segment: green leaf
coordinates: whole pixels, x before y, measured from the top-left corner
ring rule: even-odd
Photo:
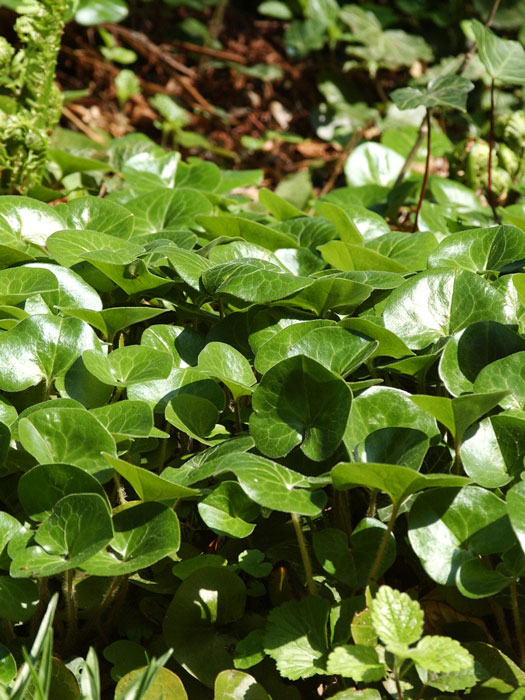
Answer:
[[[342,241],[349,244],[361,244],[363,240],[360,230],[354,222],[347,211],[334,203],[319,201],[316,206],[316,211],[334,224],[341,240]]]
[[[225,401],[224,394],[219,385],[206,374],[193,367],[174,368],[166,379],[155,380],[132,384],[127,389],[128,399],[145,401],[151,405],[155,413],[163,413],[172,397],[182,394],[189,394],[198,396],[212,402],[219,412],[223,410]]]
[[[387,586],[381,586],[374,598],[371,610],[373,625],[379,637],[389,651],[396,653],[404,651],[408,646],[418,641],[423,632],[423,611],[418,601],[410,598],[406,593],[402,593]]]
[[[252,243],[260,245],[272,252],[281,248],[292,248],[297,247],[297,243],[294,237],[254,221],[238,217],[227,215],[218,216],[198,216],[197,223],[205,229],[204,237],[212,240],[221,236],[229,238],[240,238]]]
[[[91,575],[98,576],[119,576],[131,573],[150,566],[168,555],[177,553],[180,542],[180,532],[178,519],[173,510],[163,504],[154,502],[136,503],[131,502],[120,507],[113,517],[114,536],[105,550],[99,552],[83,563],[81,568]]]
[[[127,208],[105,198],[87,196],[85,197],[78,197],[68,202],[60,211],[65,217],[68,227],[77,230],[89,230],[116,236],[123,239],[129,239],[134,229],[134,218]]]
[[[432,79],[425,88],[413,87],[407,87],[394,90],[389,96],[399,109],[403,110],[416,108],[420,106],[427,108],[453,108],[465,112],[467,95],[474,88],[474,84],[462,76],[449,74]]]
[[[168,422],[184,433],[205,444],[213,444],[213,440],[208,438],[217,423],[219,416],[219,412],[215,404],[206,398],[189,394],[180,394],[172,397],[166,408],[165,415]],[[219,441],[222,438],[218,436]]]
[[[29,243],[39,246],[45,245],[47,238],[54,232],[64,228],[64,221],[61,215],[52,207],[33,198],[7,195],[0,197],[0,228],[13,235],[13,240],[22,243]]]
[[[102,382],[113,386],[124,387],[134,384],[139,384],[153,380],[166,379],[169,375],[172,368],[172,358],[168,353],[141,346],[134,345],[116,349],[108,355],[96,350],[88,350],[83,353],[82,359],[89,372]]]
[[[348,451],[352,454],[357,446],[365,441],[368,436],[374,432],[382,429],[407,428],[420,431],[427,435],[431,442],[435,442],[440,435],[435,419],[415,404],[408,393],[401,390],[388,387],[371,387],[354,399],[348,422],[346,427],[344,441]]]
[[[246,599],[246,588],[241,579],[228,569],[204,567],[194,572],[180,584],[166,613],[164,621],[164,636],[167,644],[174,648],[174,658],[183,668],[209,688],[213,688],[217,675],[222,671],[231,669],[233,663],[232,650],[237,640],[231,625],[242,618]]]
[[[388,460],[392,464],[400,464],[418,472],[429,447],[429,438],[423,431],[410,428],[396,428],[381,428],[370,433],[358,447],[356,451],[360,462],[369,462],[384,463]]]
[[[327,528],[313,533],[313,550],[318,561],[326,573],[352,588],[357,588],[357,583],[355,565],[352,551],[349,549],[348,540],[344,532],[334,528]]]
[[[49,386],[56,377],[65,373],[81,355],[84,350],[100,348],[100,344],[92,329],[80,320],[69,318],[61,318],[49,315],[35,315],[21,321],[11,330],[0,335],[0,390],[17,392],[39,384],[42,380]]]
[[[369,359],[379,356],[385,356],[395,358],[400,358],[414,354],[403,341],[392,332],[372,320],[363,317],[359,318],[346,318],[339,322],[340,326],[347,329],[364,335],[378,341],[379,345],[373,352]]]
[[[460,447],[461,462],[467,475],[478,484],[486,488],[497,488],[503,486],[519,475],[523,469],[523,462],[525,455],[525,415],[517,412],[504,412],[485,419],[467,431]]]
[[[237,482],[231,481],[223,481],[212,492],[198,504],[198,511],[205,524],[216,534],[240,538],[248,537],[256,527],[252,522],[259,514],[260,508],[250,500]]]
[[[296,277],[285,272],[274,264],[261,260],[250,258],[241,261],[237,260],[215,266],[205,271],[202,276],[202,283],[206,291],[213,296],[228,296],[251,302],[264,303],[289,297],[312,284],[313,280],[309,278]]]
[[[0,683],[2,686],[10,683],[16,675],[17,669],[16,661],[10,652],[8,648],[3,645],[0,645]]]
[[[357,587],[363,589],[368,585],[371,571],[375,561],[377,551],[385,535],[386,525],[378,519],[365,517],[354,527],[351,537],[352,550],[356,567]],[[396,559],[396,541],[392,532],[387,541],[386,548],[376,575],[378,579],[392,566]]]
[[[336,647],[329,655],[327,663],[327,669],[328,673],[345,677],[350,678],[356,682],[370,683],[382,680],[385,676],[386,668],[384,664],[380,661],[376,651],[373,647],[358,644],[354,645],[344,645]]]
[[[14,623],[21,622],[26,622],[32,618],[37,609],[39,601],[38,587],[34,581],[15,579],[9,576],[0,576],[0,615],[4,618]],[[3,664],[0,660],[0,670]]]
[[[525,84],[525,50],[519,42],[500,38],[477,20],[471,20],[470,26],[478,46],[478,53],[481,61],[492,78],[503,84]]]
[[[98,480],[84,469],[69,464],[43,464],[34,467],[22,475],[18,483],[18,496],[27,516],[36,521],[42,521],[49,517],[58,501],[68,495],[83,493],[95,493],[105,500],[109,513],[110,509],[109,501],[103,488]]]
[[[440,487],[455,487],[467,484],[471,481],[464,477],[447,474],[420,474],[412,469],[398,465],[371,463],[340,463],[332,469],[332,479],[335,489],[344,490],[360,485],[373,489],[378,489],[388,494],[394,504],[399,505],[412,494],[427,488]]]
[[[302,475],[277,463],[250,453],[235,453],[223,457],[217,465],[217,473],[221,471],[234,473],[245,493],[256,503],[266,508],[283,512],[295,512],[299,514],[314,516],[320,513],[326,502],[326,494],[322,491],[312,491],[308,479]]]
[[[512,527],[519,541],[524,552],[525,552],[525,482],[522,481],[509,490],[507,494],[507,507],[508,513]]]
[[[444,397],[417,395],[410,397],[418,406],[432,415],[450,431],[456,443],[460,443],[465,432],[471,425],[497,405],[508,395],[508,391],[495,391],[490,393],[479,393],[461,396],[452,399]]]
[[[164,231],[181,229],[194,224],[196,215],[205,215],[211,213],[211,204],[207,198],[195,190],[187,188],[180,188],[176,190],[164,189],[150,192],[127,203],[126,207],[134,214],[135,226],[132,237],[142,234],[152,234]]]
[[[41,269],[37,271],[28,268],[16,267],[0,271],[0,303],[7,305],[16,305],[22,302],[28,297],[38,294],[52,293],[58,291],[58,282],[56,278],[49,270]]]
[[[193,496],[197,494],[195,490],[169,481],[149,470],[133,464],[109,454],[104,453],[104,456],[112,467],[118,473],[130,483],[138,496],[143,501],[155,501],[159,502],[166,501],[171,503],[179,499]]]
[[[510,584],[512,579],[502,573],[498,569],[492,570],[485,568],[481,559],[470,559],[463,562],[459,568],[456,575],[456,585],[461,594],[468,598],[477,599],[484,598],[495,595],[505,588]]]
[[[427,574],[435,581],[444,585],[453,585],[459,568],[464,562],[476,556],[503,552],[510,548],[515,541],[505,503],[493,493],[477,486],[466,486],[461,489],[437,489],[418,495],[411,507],[409,518],[409,541]]]
[[[224,343],[216,342],[208,342],[199,355],[198,362],[198,369],[224,383],[230,390],[235,401],[241,396],[251,394],[255,379],[248,360],[234,348]]]
[[[275,660],[279,672],[283,677],[293,680],[304,679],[320,673],[325,673],[325,667],[328,650],[327,629],[330,606],[329,601],[317,596],[309,596],[299,601],[287,602],[272,610],[268,616],[264,640],[265,652]]]
[[[402,274],[408,272],[407,268],[398,262],[362,246],[349,244],[342,241],[330,241],[318,247],[324,259],[333,267],[342,271],[363,270],[370,270],[394,272]]]
[[[473,392],[474,382],[481,370],[486,366],[509,355],[525,350],[525,340],[507,326],[490,321],[479,321],[468,326],[464,330],[460,331],[449,339],[442,354],[439,366],[439,376],[447,389],[453,396]]]
[[[282,221],[289,219],[303,216],[305,214],[301,210],[294,206],[284,199],[270,190],[263,188],[259,191],[259,203],[267,209],[277,220]]]
[[[34,536],[36,546],[31,546],[18,552],[13,559],[10,570],[11,575],[15,577],[33,577],[49,576],[77,567],[103,548],[112,539],[113,531],[106,500],[97,494],[88,494],[82,493],[65,496],[55,504],[52,514],[44,521]]]
[[[349,414],[352,398],[352,394],[345,382],[338,376],[310,358],[299,355],[281,361],[266,372],[253,395],[252,405],[254,412],[250,419],[250,432],[258,447],[266,456],[277,457],[286,455],[295,447],[299,445],[306,456],[316,461],[320,461],[330,456],[341,443]]]
[[[155,436],[156,437],[168,437],[168,435],[154,428],[153,417],[153,412],[150,405],[145,402],[137,401],[121,400],[121,401],[97,408],[91,410],[91,412],[113,436],[116,441],[121,441],[126,438],[135,438]]]
[[[263,687],[250,675],[237,670],[224,670],[219,673],[215,681],[214,694],[215,700],[270,700],[270,696],[266,692]]]
[[[106,233],[94,230],[80,229],[59,230],[52,234],[47,241],[48,250],[55,260],[66,267],[71,267],[86,259],[86,254],[93,254],[92,260],[96,260],[121,265],[130,264],[145,252],[144,247],[131,241]]]
[[[177,675],[167,668],[160,668],[149,686],[147,691],[140,696],[142,700],[157,700],[160,698],[168,698],[171,700],[187,700],[188,697],[181,680]],[[121,698],[123,693],[132,686],[133,682],[138,678],[143,671],[140,667],[129,672],[118,681],[115,691],[115,698]],[[122,697],[127,700],[129,693]]]
[[[80,0],[75,12],[75,21],[79,24],[87,26],[91,26],[98,25],[105,22],[119,22],[127,16],[128,12],[128,8],[125,0],[110,0],[110,2],[98,0]]]
[[[287,327],[278,332],[257,351],[254,365],[257,371],[263,374],[284,359],[299,355],[309,357],[335,373],[346,376],[355,370],[374,352],[378,343],[361,334],[355,333],[329,324],[332,322],[319,320],[295,324]]]
[[[525,351],[506,356],[487,365],[480,371],[474,382],[474,391],[479,392],[488,392],[496,390],[506,390],[506,393],[499,403],[504,408],[524,410],[525,406],[525,379],[522,374],[523,361],[525,357]]]
[[[442,267],[467,269],[473,272],[492,271],[510,272],[517,271],[523,268],[525,264],[525,233],[515,226],[503,225],[486,228],[479,228],[453,233],[446,237],[431,254],[428,260],[429,267]]]
[[[408,280],[392,292],[386,303],[384,314],[384,321],[386,328],[397,334],[411,349],[423,349],[432,343],[456,333],[468,325],[477,321],[493,321],[504,324],[514,323],[513,314],[506,306],[504,296],[495,288],[475,274],[466,270],[446,270],[440,268],[423,272]]]
[[[373,142],[367,142],[359,145],[350,155],[346,161],[344,171],[348,185],[356,187],[367,184],[375,184],[385,186],[393,185],[404,163],[404,158],[394,151],[380,144]]]
[[[19,420],[19,439],[23,447],[42,464],[71,464],[85,470],[103,483],[111,477],[112,472],[102,454],[102,450],[115,455],[116,448],[114,439],[98,420],[85,409],[65,407],[55,407],[51,406]]]

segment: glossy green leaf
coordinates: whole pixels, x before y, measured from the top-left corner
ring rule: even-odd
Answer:
[[[98,480],[84,469],[68,464],[42,464],[34,467],[23,475],[18,482],[18,494],[26,515],[33,520],[43,521],[50,515],[57,502],[64,497],[72,494],[87,493],[99,494],[105,501],[109,512],[110,508],[109,501],[103,488]]]
[[[166,668],[160,668],[146,692],[141,695],[141,700],[157,700],[160,698],[168,698],[171,700],[187,700],[188,697],[181,679],[174,673]],[[138,668],[129,672],[118,681],[115,691],[115,697],[120,698],[122,693],[125,693],[141,673],[143,669]]]
[[[428,261],[429,267],[463,268],[475,272],[494,270],[505,272],[512,272],[522,269],[525,265],[525,233],[515,226],[503,225],[457,232],[447,236],[430,256]]]
[[[439,368],[440,377],[448,391],[454,396],[473,391],[475,381],[480,371],[486,366],[509,355],[525,350],[525,340],[507,326],[490,321],[480,321],[470,325],[450,338],[447,343],[441,357]]]
[[[255,360],[255,367],[257,371],[263,374],[283,359],[298,355],[303,355],[315,360],[328,369],[343,376],[351,373],[373,353],[378,344],[364,335],[347,331],[333,325],[328,321],[319,320],[290,325],[277,333],[258,350]]]
[[[68,494],[56,503],[51,514],[43,523],[34,536],[36,544],[18,552],[13,559],[10,570],[11,575],[17,577],[37,577],[53,575],[78,566],[102,549],[112,538],[113,530],[106,500],[94,493],[88,494]]]
[[[352,400],[351,392],[343,380],[317,362],[305,356],[299,355],[281,361],[266,372],[253,395],[252,405],[254,412],[250,419],[250,432],[258,448],[266,455],[272,457],[284,456],[299,445],[306,456],[316,461],[320,461],[330,456],[342,441]]]
[[[108,355],[96,350],[88,350],[83,354],[82,358],[87,370],[104,383],[115,386],[122,387],[158,379],[166,379],[169,375],[172,368],[172,359],[168,353],[141,346],[129,346],[116,349]]]
[[[251,521],[259,515],[259,508],[246,495],[237,482],[223,481],[212,492],[198,504],[198,510],[201,517],[208,527],[217,534],[240,538],[248,537],[253,531],[255,526]]]
[[[202,283],[207,292],[214,296],[225,295],[252,302],[261,303],[283,299],[290,296],[312,284],[313,280],[309,278],[296,277],[285,272],[274,264],[261,260],[251,258],[242,260],[242,264],[237,261],[217,265],[204,272],[202,276]]]
[[[96,576],[119,576],[131,573],[150,566],[168,555],[177,553],[180,542],[180,531],[178,519],[173,510],[163,504],[154,502],[135,503],[131,502],[124,505],[113,516],[114,535],[105,550],[100,551],[82,564],[82,568],[89,574]]]
[[[224,343],[216,342],[209,342],[201,352],[198,359],[198,369],[203,372],[223,382],[230,390],[235,401],[241,396],[251,394],[255,379],[250,364],[246,358],[234,348]]]
[[[9,576],[0,576],[0,615],[4,618],[14,623],[21,622],[26,622],[32,618],[36,611],[39,600],[39,596],[37,584],[34,581],[15,579]]]
[[[173,369],[166,379],[155,380],[131,384],[127,389],[128,399],[145,401],[150,404],[156,413],[164,412],[169,402],[174,396],[187,393],[205,398],[213,403],[219,412],[223,410],[225,401],[224,394],[220,386],[206,374],[193,367],[182,367]]]
[[[102,451],[114,454],[116,449],[113,437],[94,416],[84,409],[64,407],[51,407],[34,413],[19,421],[19,439],[24,448],[42,464],[69,464],[80,467],[94,476],[103,483],[111,477],[112,472],[103,456]]]
[[[523,469],[523,462],[525,455],[525,415],[519,412],[502,412],[487,418],[467,431],[460,447],[461,462],[466,473],[474,482],[486,488],[497,488],[503,486],[519,475]]]
[[[458,568],[466,561],[476,556],[502,552],[511,547],[515,540],[507,514],[505,503],[493,493],[476,486],[468,486],[461,489],[438,489],[418,495],[410,510],[409,519],[409,537],[410,543],[426,572],[433,580],[444,585],[454,584]]]
[[[113,469],[129,482],[138,496],[143,501],[155,501],[159,502],[164,501],[172,502],[178,499],[196,495],[197,492],[193,489],[173,483],[165,479],[151,471],[109,454],[104,453],[104,456]]]
[[[360,230],[346,211],[341,207],[331,202],[321,202],[316,205],[316,211],[334,224],[341,240],[342,241],[349,244],[361,244],[363,240]]]
[[[293,218],[305,215],[302,211],[281,197],[270,190],[264,188],[259,191],[259,201],[277,220],[281,221]]]
[[[491,570],[486,568],[480,559],[469,559],[461,564],[456,574],[456,585],[461,594],[469,598],[477,599],[484,598],[495,595],[508,586],[512,580],[497,570]],[[439,670],[435,668],[430,670]]]
[[[378,341],[379,345],[373,352],[369,358],[372,359],[377,356],[385,356],[395,358],[399,358],[414,354],[406,344],[394,333],[368,318],[361,317],[359,318],[346,318],[339,322],[339,325],[351,331],[355,331]]]
[[[6,685],[11,682],[16,675],[17,669],[17,665],[15,660],[8,648],[3,645],[0,645],[0,684]]]
[[[17,392],[38,384],[43,381],[49,386],[56,377],[65,373],[81,355],[84,350],[100,348],[100,344],[92,329],[82,321],[70,318],[61,318],[49,315],[35,315],[23,320],[11,330],[0,335],[0,388],[5,391]]]
[[[207,198],[195,190],[187,188],[180,188],[175,190],[167,189],[157,189],[127,203],[126,207],[134,214],[135,225],[133,235],[158,233],[167,230],[181,229],[194,224],[196,215],[205,215],[211,213],[211,204]]]
[[[468,325],[477,321],[493,321],[504,324],[516,322],[511,311],[506,306],[504,296],[495,288],[470,271],[464,270],[444,270],[440,268],[427,271],[415,276],[393,291],[386,303],[384,315],[384,320],[386,328],[397,334],[411,349],[422,349],[434,342],[452,335]]]
[[[412,400],[421,408],[432,415],[450,431],[456,443],[460,442],[467,428],[500,403],[507,395],[508,391],[495,391],[490,393],[479,393],[460,396],[452,399],[444,397],[418,395],[412,396]]]
[[[7,305],[17,305],[32,295],[50,293],[58,291],[58,282],[56,278],[49,270],[43,269],[37,271],[27,268],[16,267],[0,271],[0,303]]]
[[[240,238],[245,240],[262,246],[270,251],[274,251],[280,248],[293,248],[297,246],[296,240],[291,236],[267,226],[251,220],[233,216],[225,215],[219,217],[213,216],[198,216],[197,223],[205,229],[205,236],[211,240],[220,236],[225,236],[229,238]]]
[[[97,260],[115,264],[129,264],[133,262],[145,252],[142,246],[125,239],[110,234],[95,230],[87,230],[69,229],[56,232],[47,240],[47,247],[54,259],[62,265],[69,267],[77,264],[86,259],[86,254],[92,254],[91,261]]]
[[[368,184],[374,184],[387,186],[394,183],[404,163],[404,158],[394,151],[380,144],[373,142],[367,142],[361,144],[354,150],[346,161],[344,171],[348,185],[357,186]]]
[[[525,552],[525,482],[521,481],[507,492],[507,509],[511,524],[524,552]]]
[[[13,234],[14,239],[26,243],[31,243],[37,246],[45,245],[47,238],[53,233],[64,228],[64,221],[61,215],[52,207],[29,197],[24,197],[7,195],[0,198],[0,227]]]
[[[68,202],[66,206],[60,208],[60,212],[64,215],[69,228],[77,230],[89,230],[112,235],[126,240],[131,236],[134,226],[133,216],[127,208],[107,199],[87,196],[85,197],[78,197]]]
[[[357,486],[365,486],[371,489],[377,489],[388,494],[394,504],[399,505],[412,494],[428,488],[439,487],[456,487],[468,484],[470,480],[464,477],[447,474],[421,474],[409,468],[400,465],[369,463],[339,463],[332,471],[332,479],[335,489],[344,490]]]
[[[525,356],[525,351],[521,351],[495,361],[485,366],[479,373],[474,383],[474,391],[479,392],[490,392],[496,389],[501,390],[506,390],[507,394],[501,399],[500,404],[503,408],[517,409],[522,410],[525,406],[525,378],[522,373],[523,363]]]
[[[357,245],[353,245],[340,241],[330,241],[318,248],[325,260],[333,267],[342,271],[363,270],[375,270],[401,273],[402,274],[408,272],[407,268],[395,260],[382,255],[372,250]]]
[[[222,458],[218,465],[218,471],[233,472],[237,478],[244,492],[256,503],[263,507],[284,512],[295,512],[299,514],[315,516],[320,513],[326,502],[326,495],[322,490],[312,491],[308,478],[277,463],[250,453],[236,453]]]
[[[166,408],[165,415],[167,421],[179,430],[189,435],[195,439],[205,444],[213,444],[214,441],[208,437],[214,428],[219,418],[219,412],[215,404],[206,398],[199,396],[188,394],[179,394],[171,398]],[[219,440],[222,438],[218,436]]]

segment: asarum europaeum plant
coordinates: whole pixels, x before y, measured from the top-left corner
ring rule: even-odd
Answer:
[[[380,184],[336,189],[303,210],[277,194],[261,188],[258,206],[234,189],[258,183],[261,173],[228,171],[206,162],[186,162],[133,134],[110,144],[105,168],[114,172],[108,197],[81,196],[53,207],[27,197],[0,197],[0,588],[1,698],[224,698],[299,698],[316,696],[339,698],[522,698],[524,693],[523,580],[525,569],[525,386],[524,382],[525,218],[520,203],[499,210],[503,225],[493,225],[492,210],[464,185],[433,176],[419,215],[419,234],[391,230],[384,216],[388,193]],[[351,156],[356,170],[368,168],[375,144],[365,144]]]

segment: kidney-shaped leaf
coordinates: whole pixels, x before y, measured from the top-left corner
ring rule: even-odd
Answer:
[[[32,269],[21,267],[15,267],[0,271],[0,303],[3,305],[16,305],[22,302],[28,297],[38,294],[44,294],[58,291],[58,283],[57,279],[49,270],[41,269],[36,271]]]
[[[37,544],[21,550],[15,555],[10,568],[11,575],[17,577],[39,577],[53,575],[76,567],[102,549],[112,538],[113,530],[106,500],[93,492],[67,495],[56,503],[51,514],[40,527],[34,537]]]
[[[65,373],[81,355],[84,350],[97,348],[101,348],[100,343],[91,328],[85,323],[77,319],[60,317],[49,315],[36,315],[24,319],[11,330],[0,335],[0,389],[14,392],[21,391],[44,381],[49,386],[56,377]]]
[[[68,202],[64,209],[59,210],[64,215],[70,228],[77,230],[82,230],[86,229],[99,232],[126,239],[130,237],[134,227],[134,218],[130,210],[108,199],[90,196],[76,198]]]
[[[474,89],[474,84],[463,76],[448,74],[432,79],[425,88],[419,87],[407,87],[394,90],[389,96],[399,109],[403,110],[416,108],[420,106],[427,108],[439,107],[444,108],[454,108],[466,112],[466,105],[467,93]]]
[[[207,526],[217,534],[240,538],[248,537],[253,531],[256,525],[251,522],[257,517],[260,511],[259,507],[245,493],[240,485],[234,481],[223,481],[207,497],[198,504],[198,510],[201,517]]]
[[[105,501],[109,512],[110,508],[109,501],[105,492],[99,481],[85,470],[69,464],[42,464],[35,467],[23,474],[18,483],[18,495],[27,517],[37,521],[43,521],[49,516],[58,501],[68,495],[83,493],[94,493],[100,495]]]
[[[477,321],[495,321],[501,323],[516,323],[511,310],[507,308],[505,297],[495,288],[475,274],[466,270],[446,270],[439,268],[423,272],[408,280],[392,292],[386,303],[384,314],[385,327],[397,334],[411,349],[422,349],[444,337],[452,335],[468,325]]]
[[[270,509],[285,512],[295,512],[299,514],[315,516],[320,513],[326,502],[326,494],[321,490],[313,491],[307,478],[302,475],[268,459],[249,453],[236,453],[223,457],[218,463],[216,473],[221,471],[234,473],[246,494],[256,503]]]
[[[263,377],[253,395],[252,405],[254,410],[250,418],[250,432],[260,450],[269,457],[280,457],[286,455],[295,447],[299,445],[306,456],[316,461],[320,461],[330,456],[342,441],[353,397],[346,382],[314,360],[301,355],[283,360],[272,367]]]
[[[446,474],[421,474],[409,468],[398,465],[374,463],[339,463],[332,471],[332,480],[336,489],[343,490],[357,486],[363,486],[373,489],[377,489],[388,494],[394,504],[399,505],[412,494],[425,489],[435,487],[455,487],[464,485],[470,482],[468,478]]]
[[[169,375],[172,368],[172,358],[167,352],[159,351],[143,346],[133,345],[116,349],[108,355],[95,350],[87,350],[82,357],[83,361],[88,370],[101,382],[115,386],[122,387],[158,379],[166,379]]]
[[[230,390],[235,400],[240,396],[251,394],[255,379],[248,360],[235,348],[225,343],[219,342],[208,342],[199,355],[198,362],[198,369],[223,382]]]
[[[58,211],[49,205],[29,197],[7,195],[0,197],[0,226],[5,227],[14,233],[22,241],[41,246],[45,244],[48,237],[56,231],[64,228],[64,220]]]
[[[114,439],[98,420],[85,409],[65,407],[53,407],[52,405],[47,408],[31,414],[27,417],[20,420],[18,428],[21,445],[42,464],[54,463],[75,465],[90,473],[103,483],[111,477],[112,471],[102,454],[103,451],[115,455],[116,448]]]
[[[152,565],[166,556],[177,552],[180,542],[180,531],[178,518],[172,509],[160,503],[152,502],[138,503],[132,502],[123,505],[113,517],[114,536],[105,550],[99,552],[82,564],[82,568],[89,574],[97,576],[118,576],[134,572]]]
[[[462,563],[481,555],[504,552],[512,546],[515,541],[504,501],[491,492],[476,486],[468,486],[461,489],[438,489],[418,495],[410,510],[409,519],[409,539],[412,547],[428,575],[436,582],[445,585],[454,585],[457,572]]]

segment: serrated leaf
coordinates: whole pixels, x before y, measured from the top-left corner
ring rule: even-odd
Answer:
[[[423,633],[423,611],[418,601],[410,598],[406,593],[402,593],[387,586],[381,586],[374,598],[371,610],[373,625],[381,641],[385,644],[386,648],[394,653],[405,650],[408,646],[418,641]]]
[[[332,674],[350,678],[357,682],[372,683],[383,679],[386,671],[385,665],[381,663],[376,651],[373,647],[358,644],[354,645],[344,645],[337,647],[330,653],[327,663],[327,671]]]
[[[427,635],[420,640],[415,648],[409,651],[409,656],[420,666],[430,671],[447,673],[450,672],[465,671],[472,668],[474,659],[470,653],[462,647],[460,643],[453,639],[447,637],[432,635]]]

